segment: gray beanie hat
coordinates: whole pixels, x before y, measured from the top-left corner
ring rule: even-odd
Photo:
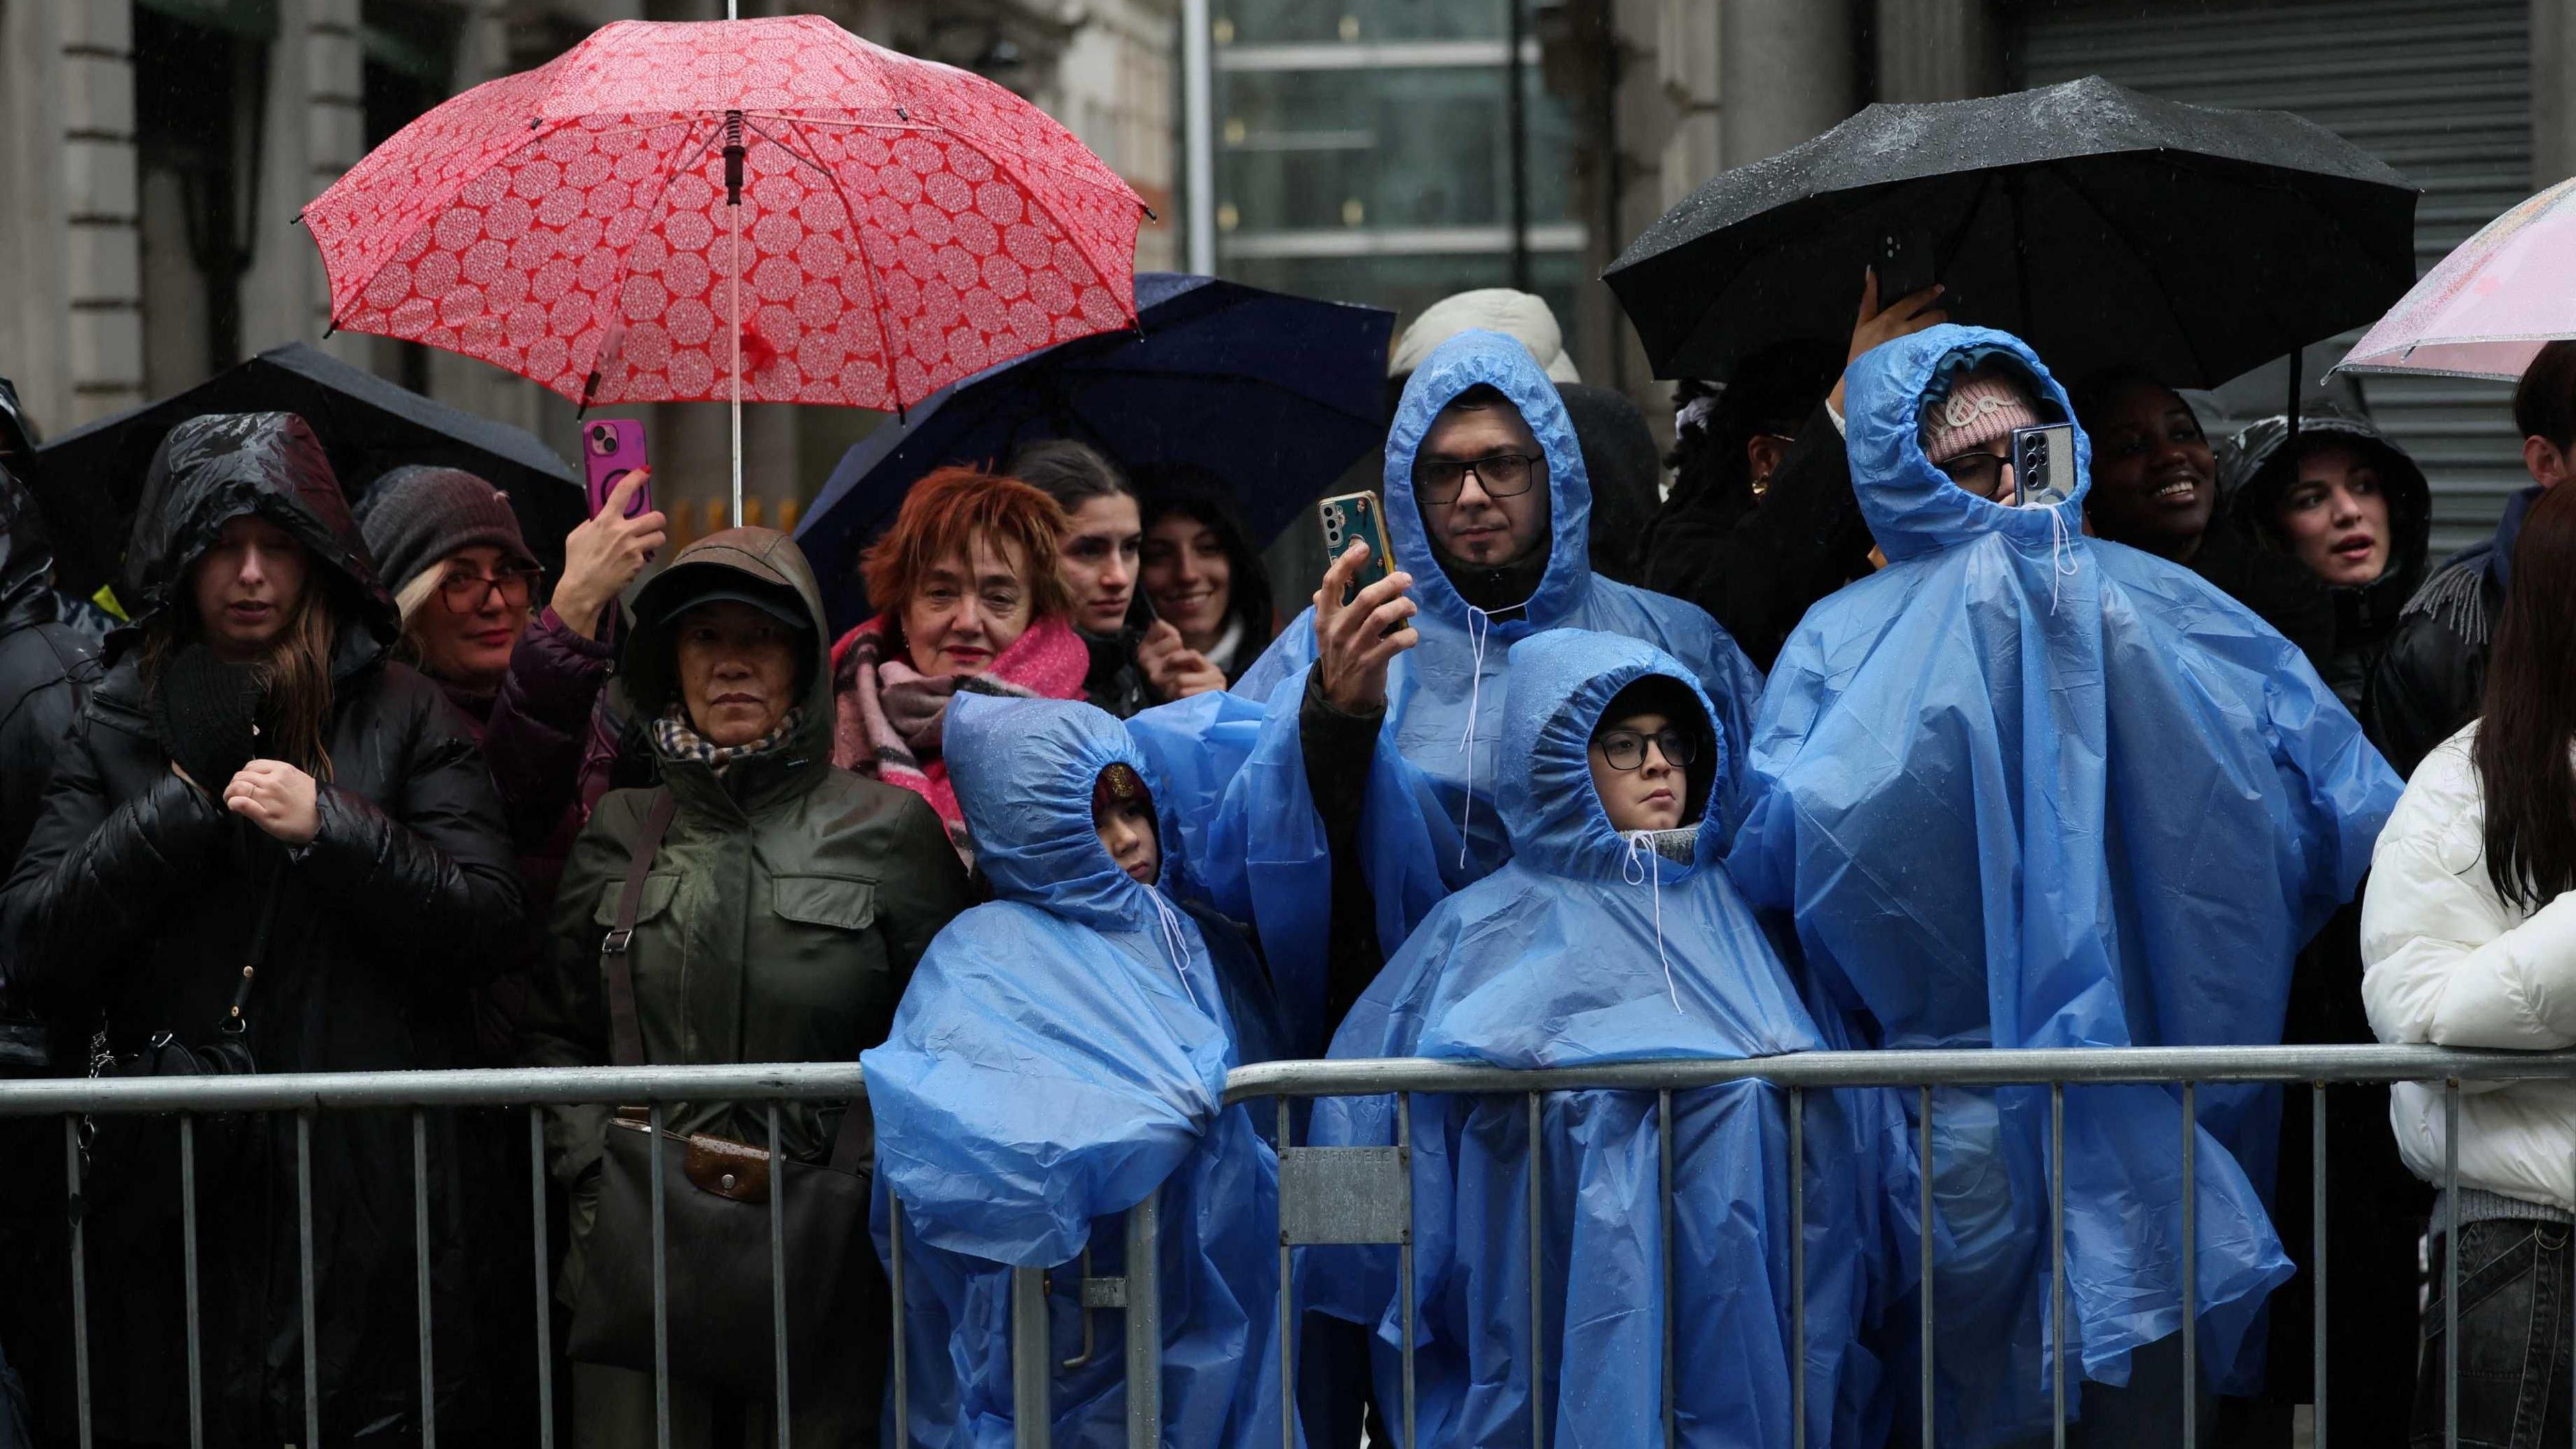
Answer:
[[[480,546],[498,547],[517,566],[534,567],[536,562],[525,545],[517,518],[505,493],[475,475],[453,468],[412,465],[390,470],[369,486],[353,511],[384,586],[397,594],[417,576],[460,550]]]

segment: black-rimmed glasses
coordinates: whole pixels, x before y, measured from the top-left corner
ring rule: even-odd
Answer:
[[[1419,459],[1413,471],[1417,501],[1441,506],[1455,502],[1462,492],[1465,478],[1472,473],[1490,498],[1514,497],[1530,490],[1544,456],[1503,451],[1470,461],[1434,457]]]
[[[1626,729],[1615,729],[1602,733],[1593,743],[1613,770],[1635,771],[1644,765],[1646,747],[1651,741],[1669,767],[1686,768],[1695,760],[1696,742],[1690,734],[1675,728],[1668,728],[1649,735]]]

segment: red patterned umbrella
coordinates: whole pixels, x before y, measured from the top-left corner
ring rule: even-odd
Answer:
[[[1120,178],[1055,121],[1004,88],[961,70],[883,50],[814,15],[740,21],[610,24],[545,66],[476,86],[420,117],[352,168],[301,213],[329,273],[333,326],[426,343],[503,366],[582,404],[731,399],[900,410],[966,375],[1057,342],[1134,324],[1133,248],[1144,204]]]

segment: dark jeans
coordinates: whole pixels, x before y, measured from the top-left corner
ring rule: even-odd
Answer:
[[[2571,1286],[2571,1229],[2568,1225],[2517,1220],[2472,1222],[2460,1229],[2459,1390],[2459,1443],[2466,1449],[2514,1449],[2571,1442]],[[2431,1291],[2424,1314],[2412,1440],[2417,1449],[2438,1449],[2444,1442],[2446,1240],[2434,1240]]]

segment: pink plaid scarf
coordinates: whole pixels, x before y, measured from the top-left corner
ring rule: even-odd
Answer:
[[[1081,699],[1089,652],[1068,622],[1051,618],[1035,622],[979,675],[923,675],[889,641],[882,613],[846,634],[834,647],[834,690],[837,701],[833,763],[923,796],[938,813],[962,858],[972,865],[972,844],[940,751],[947,705],[959,690],[1002,697]]]

